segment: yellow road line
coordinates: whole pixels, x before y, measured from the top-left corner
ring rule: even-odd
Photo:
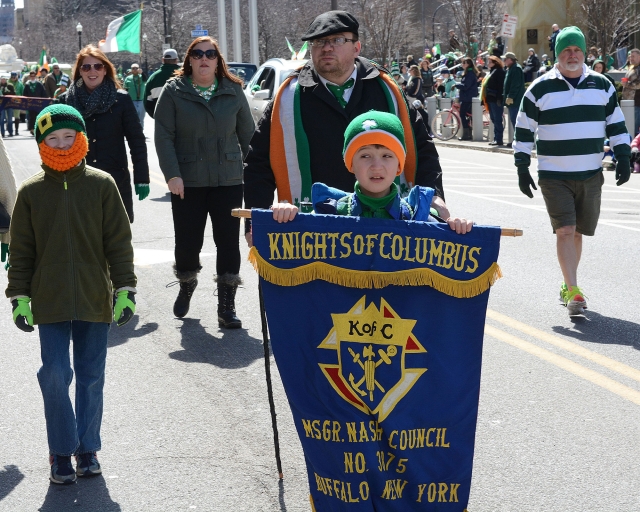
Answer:
[[[168,189],[168,187],[165,180],[163,175],[160,174],[153,171],[150,171],[149,176],[150,174],[150,180],[151,182],[157,184],[155,185],[160,185]]]
[[[488,308],[487,313],[487,317],[498,322],[562,349],[591,361],[610,370],[640,382],[640,370],[636,369],[608,357],[595,352],[557,336],[548,333],[518,321]]]
[[[506,332],[489,325],[485,325],[485,334],[518,348],[592,383],[620,396],[640,406],[640,391],[635,390],[597,372],[582,366],[568,359],[527,341],[521,339]]]

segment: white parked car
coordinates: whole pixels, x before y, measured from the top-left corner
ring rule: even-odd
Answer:
[[[273,58],[265,62],[246,85],[244,90],[248,100],[252,115],[256,124],[262,116],[265,108],[274,95],[284,80],[296,69],[303,67],[307,60],[288,60],[277,58]]]

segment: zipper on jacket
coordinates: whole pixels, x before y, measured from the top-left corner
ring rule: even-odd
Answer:
[[[78,319],[77,310],[77,293],[75,279],[75,270],[73,262],[73,246],[72,241],[70,224],[69,205],[69,201],[67,181],[67,177],[65,172],[64,177],[64,186],[65,194],[64,192],[65,201],[67,233],[68,237],[68,242],[70,254],[71,278],[73,293],[73,313],[74,311],[73,319],[76,320]]]

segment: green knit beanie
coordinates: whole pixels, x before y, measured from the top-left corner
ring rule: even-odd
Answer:
[[[394,114],[372,110],[354,118],[347,127],[344,136],[343,156],[347,169],[352,173],[352,163],[354,155],[360,147],[367,145],[379,145],[384,146],[393,151],[400,163],[400,172],[404,167],[406,156],[406,150],[404,130],[400,119]]]
[[[62,104],[54,104],[47,107],[40,112],[36,118],[35,123],[35,136],[38,144],[50,133],[56,130],[67,128],[82,132],[86,134],[86,129],[84,121],[78,110],[70,106]]]
[[[556,38],[555,47],[556,62],[560,53],[569,46],[578,46],[586,57],[587,52],[586,49],[586,43],[584,35],[578,27],[574,26],[562,28]]]

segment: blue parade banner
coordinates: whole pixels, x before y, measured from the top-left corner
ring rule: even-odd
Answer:
[[[42,98],[19,96],[2,96],[0,99],[0,110],[9,109],[13,108],[23,110],[41,110],[56,101],[54,98]]]
[[[277,224],[269,211],[252,210],[253,247],[249,257],[260,276],[273,352],[286,392],[306,460],[313,512],[465,511],[469,498],[478,407],[484,324],[490,287],[501,275],[497,262],[501,229],[476,226],[467,235],[458,235],[445,224],[302,214],[289,223]]]

